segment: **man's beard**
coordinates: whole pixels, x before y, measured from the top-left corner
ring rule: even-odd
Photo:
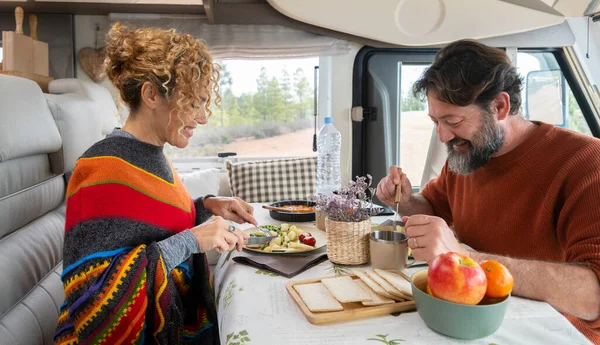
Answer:
[[[455,138],[446,143],[448,152],[448,166],[454,173],[462,175],[468,175],[486,164],[492,157],[503,145],[505,137],[504,129],[497,124],[493,119],[492,115],[484,112],[482,129],[477,134],[472,142],[461,138]],[[469,148],[467,153],[455,151],[453,146],[465,140]]]

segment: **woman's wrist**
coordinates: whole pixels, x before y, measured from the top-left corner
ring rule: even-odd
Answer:
[[[212,200],[211,199],[211,198],[215,198],[215,195],[209,194],[208,194],[204,196],[202,200],[204,208],[210,211],[210,204]]]

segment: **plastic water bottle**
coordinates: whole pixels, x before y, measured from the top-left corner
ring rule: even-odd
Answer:
[[[340,156],[341,152],[341,133],[333,126],[333,119],[330,117],[325,117],[323,126],[320,130],[318,135],[317,154],[317,194],[333,195],[333,191],[338,190],[341,186]]]

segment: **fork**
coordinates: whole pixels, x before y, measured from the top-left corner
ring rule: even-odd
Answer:
[[[399,184],[400,185],[396,185],[395,191],[395,195],[394,199],[396,208],[395,207],[395,211],[393,223],[393,231],[397,231],[399,211],[399,205],[401,198],[401,185]]]

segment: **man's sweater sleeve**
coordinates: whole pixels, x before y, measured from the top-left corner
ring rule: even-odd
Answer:
[[[565,180],[559,180],[564,197],[561,208],[557,215],[557,238],[562,247],[565,248],[565,258],[567,262],[580,263],[594,272],[600,285],[600,208],[597,207],[600,203],[600,159],[589,159],[589,157],[600,157],[600,148],[593,150],[587,146],[581,153],[571,158],[564,165],[563,170],[557,172],[557,176],[565,176]],[[593,321],[581,321],[589,327],[600,330],[600,318]]]

